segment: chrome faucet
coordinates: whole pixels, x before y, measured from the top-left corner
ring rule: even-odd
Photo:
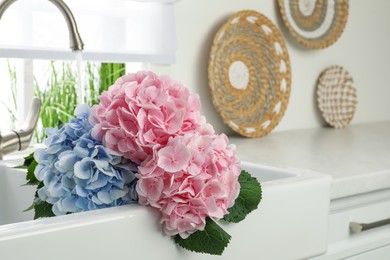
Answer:
[[[68,27],[70,44],[70,48],[74,51],[79,51],[83,50],[84,45],[79,34],[76,22],[72,13],[67,5],[61,0],[47,0],[49,1],[55,5],[60,11],[63,15],[66,21]],[[0,19],[8,8],[8,7],[18,0],[4,0],[0,5]]]
[[[0,161],[3,157],[3,155],[19,150],[25,150],[29,145],[39,118],[41,103],[38,98],[34,97],[32,103],[31,109],[30,109],[24,124],[20,130],[13,130],[10,132],[3,135],[0,132]],[[68,27],[70,44],[70,48],[74,51],[79,51],[83,50],[84,45],[82,41],[78,31],[76,22],[72,13],[67,5],[61,0],[48,0],[56,6],[60,11],[64,17],[66,21]],[[18,0],[5,0],[0,3],[0,21],[5,11],[9,8],[8,7],[13,3]]]
[[[41,103],[38,97],[33,97],[32,104],[28,114],[24,123],[20,130],[13,130],[3,135],[0,132],[0,161],[3,156],[12,152],[26,149],[29,145],[31,141],[37,123],[39,118]]]

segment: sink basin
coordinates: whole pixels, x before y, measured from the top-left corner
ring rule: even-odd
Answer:
[[[20,222],[34,219],[33,218],[33,211],[22,212],[26,209],[32,204],[32,200],[34,197],[35,187],[29,186],[23,186],[26,182],[26,175],[25,170],[17,169],[10,168],[11,164],[9,163],[0,165],[0,228],[1,230],[1,225]]]
[[[291,170],[272,167],[260,166],[260,165],[248,162],[242,162],[242,169],[247,171],[252,174],[251,175],[256,177],[261,183],[272,181],[280,181],[287,178],[298,177],[301,175],[298,171],[291,171]]]
[[[21,160],[0,161],[0,250],[2,257],[18,259],[53,259],[67,259],[71,257],[91,259],[121,258],[162,259],[207,259],[216,257],[188,252],[176,246],[170,238],[164,235],[158,222],[158,213],[151,209],[134,204],[112,208],[43,219],[32,220],[33,212],[22,212],[31,205],[35,190],[30,186],[20,186],[25,183],[25,171],[8,167],[19,164]],[[329,208],[329,197],[330,177],[318,173],[295,169],[282,169],[244,162],[241,166],[262,182],[263,198],[259,208],[253,212],[243,221],[237,224],[219,223],[233,237],[223,255],[224,259],[303,259],[323,253],[326,248],[326,231]],[[41,252],[33,257],[32,252]]]

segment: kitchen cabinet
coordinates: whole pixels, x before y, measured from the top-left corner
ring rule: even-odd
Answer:
[[[323,255],[313,258],[314,260],[341,259],[354,259],[365,260],[390,259],[390,226],[387,221],[390,216],[390,189],[382,190],[335,200],[331,202],[330,209],[328,233],[328,246],[327,251]],[[363,224],[363,227],[368,227],[368,229],[363,228],[360,232],[353,229],[349,226],[355,222],[355,229],[358,227],[357,223]],[[377,223],[378,227],[370,228],[376,225],[370,223]]]

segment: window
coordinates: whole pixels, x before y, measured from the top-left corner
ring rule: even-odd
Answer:
[[[65,0],[75,18],[81,37],[85,45],[83,53],[83,60],[96,60],[110,62],[127,62],[136,61],[169,64],[175,62],[176,36],[174,20],[173,5],[162,0],[148,1],[116,0]],[[0,22],[0,34],[8,37],[0,37],[0,57],[59,59],[75,59],[74,55],[69,50],[69,35],[65,20],[58,9],[53,4],[46,0],[31,0],[27,1],[16,1],[6,10]]]
[[[56,72],[59,76],[64,71],[68,73],[69,78],[75,78],[73,83],[76,88],[83,89],[83,99],[90,103],[94,97],[89,84],[94,81],[95,92],[99,87],[101,62],[107,62],[126,63],[129,72],[142,69],[147,62],[165,64],[169,64],[175,62],[176,40],[174,24],[173,0],[65,0],[76,20],[80,34],[85,46],[81,55],[82,65],[77,65],[75,53],[71,52],[69,48],[69,37],[67,25],[63,16],[53,4],[46,0],[30,0],[28,1],[16,1],[6,10],[0,21],[0,35],[7,35],[0,38],[0,72],[2,91],[0,98],[0,130],[4,132],[15,127],[20,126],[28,111],[32,96],[39,91],[43,92],[53,87],[53,84],[47,84]],[[34,90],[36,85],[40,86],[38,90]],[[92,67],[94,72],[89,71]]]
[[[39,142],[43,141],[44,134],[43,127],[55,127],[61,122],[66,122],[73,116],[73,112],[78,103],[83,103],[92,105],[98,102],[98,97],[102,91],[107,89],[118,78],[128,72],[137,71],[143,69],[144,63],[111,63],[89,62],[82,62],[80,66],[77,61],[21,60],[22,59],[0,59],[0,72],[2,93],[0,96],[0,131],[4,133],[19,127],[23,124],[23,118],[27,115],[33,94],[41,99],[42,104],[41,113],[41,117],[37,127],[38,131],[35,136],[35,140]],[[80,89],[83,91],[82,100],[80,100]]]

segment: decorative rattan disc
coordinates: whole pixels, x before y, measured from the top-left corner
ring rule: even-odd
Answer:
[[[319,77],[317,91],[317,99],[319,107],[323,117],[328,124],[336,128],[344,128],[349,124],[353,117],[355,112],[357,101],[356,91],[353,85],[353,80],[349,72],[340,66],[331,66],[323,71]]]
[[[301,44],[309,48],[316,49],[326,48],[334,43],[339,38],[343,31],[348,18],[349,0],[278,0],[279,7],[284,23],[294,38]]]
[[[230,17],[226,23],[222,26],[215,36],[209,62],[209,82],[213,103],[226,124],[230,126],[233,130],[246,137],[259,137],[268,134],[279,122],[283,116],[288,103],[290,93],[291,75],[289,56],[284,40],[275,25],[263,15],[254,11],[245,10],[237,13]]]

